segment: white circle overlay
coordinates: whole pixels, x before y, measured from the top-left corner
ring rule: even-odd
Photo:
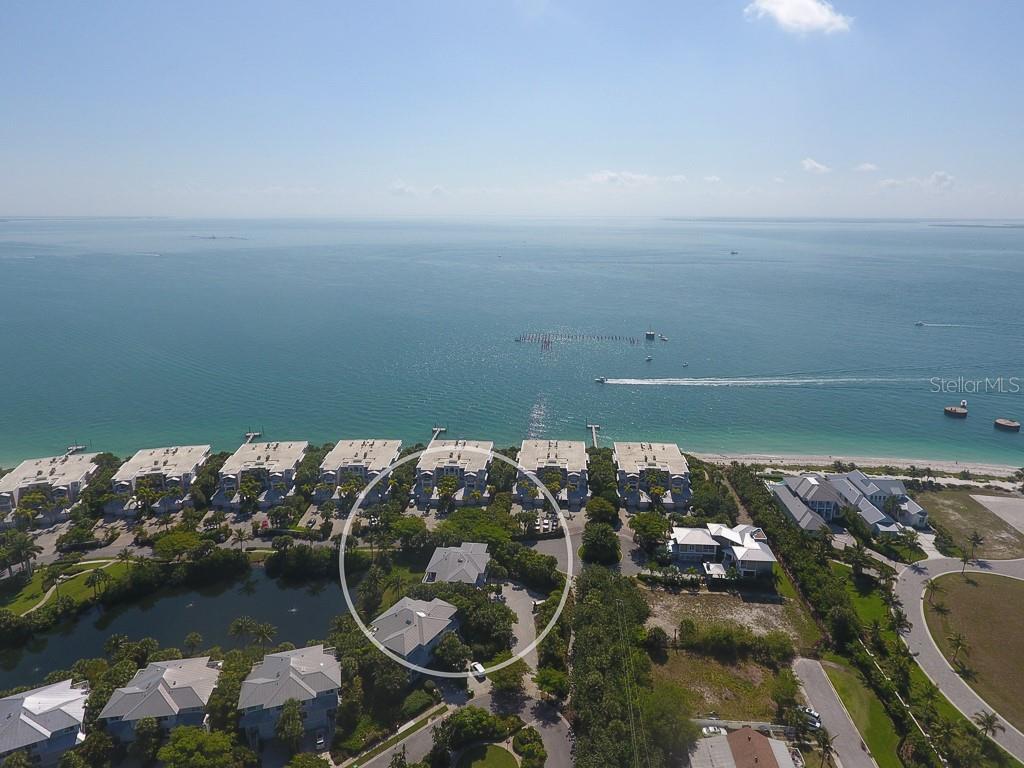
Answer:
[[[348,514],[342,533],[339,550],[339,563],[340,581],[346,604],[358,627],[376,648],[393,660],[411,670],[428,676],[468,679],[474,675],[471,671],[452,672],[423,667],[405,659],[384,646],[365,625],[355,607],[350,594],[345,571],[345,555],[352,524],[366,497],[374,487],[399,467],[426,454],[449,452],[449,447],[428,448],[414,452],[394,462],[377,475],[360,493]],[[531,472],[516,461],[496,452],[473,446],[465,445],[458,450],[478,454],[502,461],[514,467],[537,486],[539,490],[556,511],[566,541],[567,567],[565,583],[559,603],[553,616],[541,632],[532,642],[509,658],[483,670],[484,675],[494,672],[512,664],[537,647],[555,626],[565,607],[573,574],[574,553],[567,521],[557,501],[544,484]]]

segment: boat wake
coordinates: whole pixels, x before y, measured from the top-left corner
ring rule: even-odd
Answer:
[[[819,387],[917,383],[930,381],[926,378],[892,377],[776,377],[772,378],[607,378],[604,383],[608,384],[634,386],[673,386],[696,387]]]

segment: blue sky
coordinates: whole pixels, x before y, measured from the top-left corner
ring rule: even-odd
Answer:
[[[5,4],[0,29],[0,215],[354,216],[567,215],[1024,217],[1024,60],[1019,34],[1024,25],[1024,2],[948,0],[674,0],[640,3],[546,0],[439,2],[131,2],[30,2]]]

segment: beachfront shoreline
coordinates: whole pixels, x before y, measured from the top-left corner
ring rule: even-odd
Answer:
[[[950,473],[958,473],[966,470],[976,475],[983,475],[1004,478],[1012,478],[1019,468],[1011,465],[982,462],[899,458],[893,457],[871,457],[847,455],[830,455],[763,453],[714,453],[686,451],[701,460],[719,464],[727,464],[734,461],[742,463],[759,464],[793,468],[830,466],[835,462],[852,463],[863,469],[888,467],[899,468],[908,468],[913,466],[919,469],[930,468],[936,471]]]

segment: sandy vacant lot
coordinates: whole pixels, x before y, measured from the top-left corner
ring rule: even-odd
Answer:
[[[977,501],[1018,531],[1024,534],[1024,498],[1019,497],[976,495],[972,495],[973,499]]]
[[[672,593],[658,590],[646,592],[652,612],[649,624],[661,626],[672,638],[683,616],[688,616],[700,625],[717,622],[729,622],[744,625],[757,634],[764,634],[773,630],[780,630],[788,633],[798,642],[799,636],[792,624],[784,602],[773,596],[765,596],[765,602],[753,601],[725,593],[689,592]]]

